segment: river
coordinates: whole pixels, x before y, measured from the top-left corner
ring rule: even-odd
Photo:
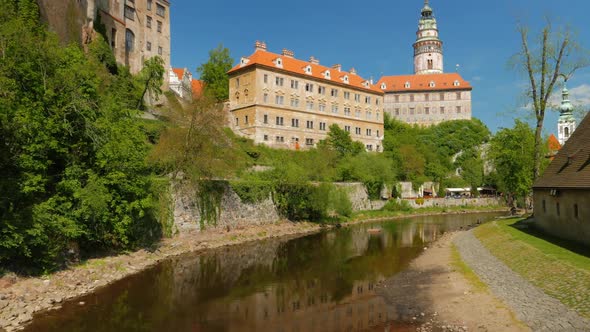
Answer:
[[[398,322],[395,308],[391,308],[374,290],[377,284],[401,271],[433,241],[443,233],[492,219],[498,213],[414,217],[410,219],[363,224],[293,239],[275,239],[223,248],[199,255],[188,255],[161,263],[155,267],[123,280],[82,298],[67,303],[60,309],[37,315],[25,331],[45,332],[54,331],[66,332],[75,331],[180,331],[277,331],[281,332],[334,331],[362,331],[388,327],[397,331],[416,330],[410,322]],[[376,234],[373,229],[382,229]]]

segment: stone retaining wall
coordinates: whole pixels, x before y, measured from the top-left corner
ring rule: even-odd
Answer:
[[[498,205],[506,205],[502,198],[462,198],[458,199],[452,198],[434,198],[430,199],[424,199],[422,204],[418,204],[416,199],[405,199],[405,201],[409,203],[412,208],[440,207],[472,206],[478,207]]]

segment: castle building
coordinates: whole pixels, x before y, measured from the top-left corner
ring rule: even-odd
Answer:
[[[330,126],[335,124],[350,134],[353,140],[362,142],[369,151],[382,151],[383,127],[383,92],[366,79],[359,76],[354,69],[343,71],[340,64],[330,67],[321,66],[318,59],[312,57],[307,61],[296,59],[293,52],[285,49],[280,55],[268,51],[264,42],[257,42],[255,51],[251,56],[241,58],[240,63],[229,71],[229,106],[233,130],[240,135],[253,139],[255,143],[261,143],[272,147],[296,149],[313,147],[321,140],[326,138]]]
[[[563,146],[573,133],[576,128],[576,121],[573,115],[573,106],[569,99],[569,92],[564,82],[564,86],[562,92],[562,102],[560,106],[560,115],[558,121],[558,139],[559,143]]]
[[[102,30],[111,48],[118,63],[128,66],[132,74],[138,73],[143,67],[144,61],[154,56],[160,56],[164,61],[164,68],[170,68],[171,37],[170,28],[170,2],[166,0],[37,0],[43,18],[51,29],[66,43],[76,41],[84,45],[88,44],[96,30]],[[167,72],[164,82],[168,81]],[[100,28],[96,22],[100,22]]]
[[[204,82],[193,78],[192,73],[188,69],[174,68],[170,68],[168,73],[169,79],[168,85],[171,91],[181,98],[188,101],[198,98],[202,95],[204,86]]]
[[[385,111],[394,118],[407,123],[427,126],[450,120],[471,119],[471,94],[472,86],[457,73],[444,73],[443,43],[439,37],[439,32],[436,19],[428,0],[425,0],[425,4],[421,12],[416,41],[413,45],[414,51],[414,75],[383,76],[376,85],[385,93],[384,103]]]

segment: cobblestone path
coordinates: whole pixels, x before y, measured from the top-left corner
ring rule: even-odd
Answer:
[[[534,331],[590,331],[590,320],[584,318],[568,308],[556,299],[547,295],[542,291],[525,280],[490,253],[473,234],[473,230],[459,234],[455,239],[454,242],[460,253],[464,262],[471,267],[481,280],[487,284],[492,292],[512,309],[519,320],[525,323]]]

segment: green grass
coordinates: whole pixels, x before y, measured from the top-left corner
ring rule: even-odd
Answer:
[[[458,250],[454,244],[453,244],[451,248],[451,265],[459,272],[464,276],[473,287],[474,290],[478,292],[487,292],[488,288],[486,284],[480,280],[476,273],[466,264],[464,263]]]
[[[475,234],[488,250],[514,271],[552,297],[556,298],[569,307],[579,312],[583,316],[590,317],[590,258],[558,245],[564,243],[550,238],[540,237],[533,233],[530,234],[511,226],[522,219],[508,219],[493,222],[480,226],[475,230]]]

